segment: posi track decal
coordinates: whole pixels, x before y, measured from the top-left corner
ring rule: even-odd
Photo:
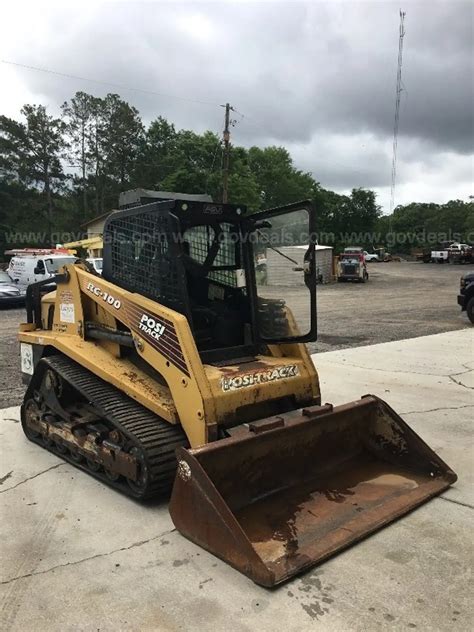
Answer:
[[[295,377],[299,375],[299,368],[295,365],[287,365],[273,369],[229,377],[224,377],[221,382],[222,390],[225,392],[232,390],[237,390],[241,388],[250,387],[259,384],[287,378]]]
[[[110,294],[97,284],[85,280],[82,286],[86,291],[101,299],[119,313],[123,312],[123,317],[117,316],[122,322],[130,328],[133,333],[141,337],[170,362],[189,377],[189,371],[181,349],[173,322],[148,310],[144,310],[135,303],[124,297],[119,299]]]
[[[165,325],[158,321],[152,316],[148,315],[147,313],[143,313],[139,323],[139,329],[144,333],[152,337],[157,340],[165,333],[166,329]]]
[[[170,362],[184,373],[189,376],[189,371],[181,349],[173,322],[148,310],[144,310],[127,299],[123,299],[123,305],[127,318],[127,323],[131,330],[140,336]]]

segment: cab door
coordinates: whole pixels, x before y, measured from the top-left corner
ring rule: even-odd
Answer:
[[[303,201],[298,203],[264,211],[250,216],[253,227],[250,233],[252,244],[252,260],[251,265],[257,335],[259,341],[266,344],[315,341],[317,337],[316,290],[317,279],[315,210],[311,202]]]

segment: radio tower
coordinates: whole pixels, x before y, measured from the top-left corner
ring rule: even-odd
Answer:
[[[403,41],[405,33],[404,20],[406,13],[401,10],[400,11],[399,43],[397,73],[396,96],[393,143],[392,167],[391,176],[391,186],[390,209],[390,214],[393,214],[395,195],[396,173],[398,136],[399,122],[400,98],[402,90],[402,69],[403,47]]]

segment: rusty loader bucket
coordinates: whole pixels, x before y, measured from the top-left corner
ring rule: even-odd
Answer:
[[[194,449],[178,449],[178,469],[170,506],[171,519],[183,535],[219,557],[261,585],[273,586],[314,565],[396,519],[444,490],[457,480],[456,475],[386,403],[374,396],[368,395],[357,401],[334,408],[330,405],[309,408],[248,424],[231,437]]]

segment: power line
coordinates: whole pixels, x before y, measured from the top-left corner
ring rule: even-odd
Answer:
[[[42,72],[60,77],[82,81],[118,88],[118,89],[141,93],[193,103],[215,107],[225,107],[218,103],[170,94],[157,92],[156,91],[132,87],[105,81],[84,77],[77,75],[29,65],[2,59],[0,63],[38,72]],[[254,117],[236,110],[234,107],[230,107],[231,111],[240,116],[242,121],[245,119],[245,121],[267,133],[270,131],[268,125],[263,123]],[[211,168],[211,172],[212,170],[220,143],[220,141],[216,148]],[[333,163],[333,166],[348,168],[340,163]],[[354,169],[352,169],[355,173],[366,174],[366,172]],[[230,125],[234,125],[236,121],[230,121]]]
[[[201,100],[183,96],[157,92],[156,91],[132,87],[105,81],[93,79],[71,74],[24,64],[2,59],[1,63],[26,69],[49,74],[65,78],[88,82],[117,88],[123,90],[142,93],[167,98],[206,105],[215,107],[219,107],[220,104],[209,101]]]
[[[400,99],[401,93],[403,89],[402,84],[402,69],[403,47],[403,41],[405,33],[404,20],[406,13],[400,10],[399,43],[397,70],[396,98],[394,123],[393,146],[391,181],[390,214],[393,214],[395,196],[396,174],[398,137],[399,123]]]

